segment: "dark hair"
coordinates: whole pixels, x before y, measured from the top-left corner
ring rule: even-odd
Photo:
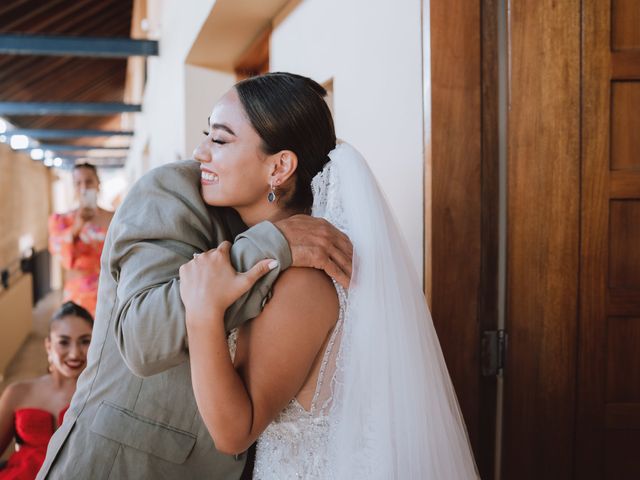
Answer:
[[[79,305],[71,301],[67,301],[54,313],[51,319],[50,323],[50,327],[54,322],[59,321],[68,316],[73,316],[80,317],[88,323],[93,327],[94,320],[92,316],[86,309]]]
[[[235,87],[250,122],[262,140],[262,150],[270,156],[282,150],[290,150],[297,155],[298,161],[293,192],[287,192],[284,207],[298,211],[309,211],[313,202],[311,180],[324,166],[329,159],[328,154],[337,145],[333,120],[329,108],[324,99],[327,91],[315,81],[299,75],[281,72],[273,72],[240,81]]]
[[[86,163],[76,164],[73,167],[73,171],[83,168],[89,169],[91,171],[95,174],[98,179],[98,174],[95,165],[85,162]]]

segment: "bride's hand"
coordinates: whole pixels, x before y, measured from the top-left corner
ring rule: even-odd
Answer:
[[[225,241],[217,248],[196,256],[189,262],[181,266],[179,271],[180,279],[180,294],[186,310],[188,319],[195,320],[205,320],[217,314],[223,316],[226,309],[252,287],[258,279],[277,266],[277,261],[268,259],[259,262],[246,273],[238,273],[231,264],[229,255],[231,243]]]

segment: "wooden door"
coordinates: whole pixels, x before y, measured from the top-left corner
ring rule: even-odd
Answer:
[[[640,479],[640,0],[535,0],[507,3],[508,96],[507,125],[507,244],[506,325],[508,339],[505,375],[501,473],[502,479]],[[432,103],[427,185],[431,217],[429,251],[434,319],[461,401],[484,479],[493,477],[491,426],[495,416],[493,385],[478,377],[474,337],[495,324],[495,221],[496,205],[495,14],[503,3],[490,0],[479,2],[431,0]]]
[[[579,338],[576,440],[576,479],[640,479],[640,3],[636,0],[583,0],[583,58],[582,73],[583,95],[582,128],[582,203]]]
[[[435,326],[459,401],[482,478],[493,478],[496,410],[496,378],[481,376],[480,351],[482,330],[496,330],[497,318],[497,174],[497,147],[496,22],[497,2],[493,0],[480,1],[458,0],[424,0],[423,5],[423,41],[425,92],[425,283]]]
[[[509,72],[507,138],[507,243],[506,326],[508,336],[507,355],[504,377],[504,421],[502,448],[502,478],[506,480],[565,480],[573,478],[573,462],[578,302],[578,272],[580,253],[580,40],[580,0],[532,0],[509,2],[508,29]]]
[[[480,23],[480,4],[476,2],[470,7],[466,0],[431,0],[426,6],[430,11],[431,21],[426,34],[431,36],[431,74],[432,90],[431,107],[432,129],[427,132],[431,157],[425,164],[432,177],[426,181],[431,196],[425,200],[430,207],[431,225],[426,232],[431,250],[425,252],[426,264],[425,279],[431,278],[431,309],[435,325],[472,442],[476,448],[480,445],[478,424],[481,418],[478,407],[479,383],[479,328],[477,320],[477,308],[480,266],[481,142]]]

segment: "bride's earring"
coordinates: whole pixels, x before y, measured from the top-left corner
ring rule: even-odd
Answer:
[[[273,203],[276,199],[276,195],[274,186],[274,182],[273,179],[270,183],[270,187],[271,189],[269,193],[268,194],[267,199],[269,203]]]

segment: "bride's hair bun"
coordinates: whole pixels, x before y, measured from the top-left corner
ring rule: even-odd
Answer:
[[[262,149],[269,156],[283,150],[292,150],[298,156],[298,165],[293,188],[278,196],[284,207],[297,211],[309,211],[313,202],[311,187],[311,180],[320,171],[329,159],[328,154],[337,145],[334,125],[330,110],[324,99],[327,93],[325,88],[310,78],[295,74],[283,72],[274,72],[242,80],[235,87],[250,122],[262,140]]]

